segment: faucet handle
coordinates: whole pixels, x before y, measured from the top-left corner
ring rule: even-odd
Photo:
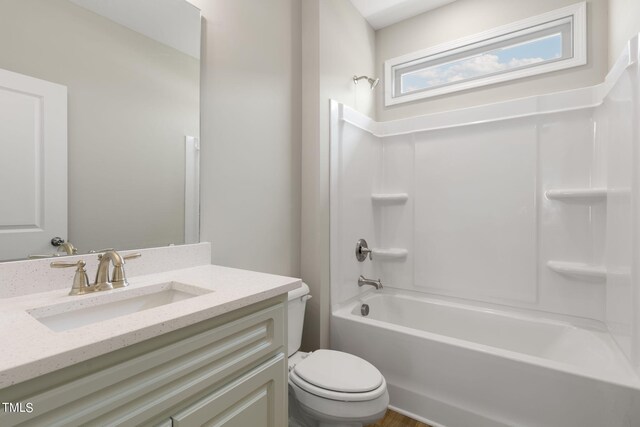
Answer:
[[[104,253],[108,251],[112,251],[115,249],[111,248],[104,248],[106,249],[95,250],[91,250],[87,253],[91,254],[95,254],[97,253],[99,254]],[[101,255],[98,256],[101,257]]]
[[[111,280],[114,288],[119,288],[128,286],[129,284],[126,278],[126,275],[124,269],[124,265],[114,265],[112,278]],[[121,257],[124,260],[126,260],[138,258],[142,256],[140,253],[133,253]]]
[[[127,260],[132,259],[139,258],[143,255],[140,253],[134,253],[123,256],[122,257],[123,260]],[[92,253],[98,253],[98,259],[102,259],[103,253],[110,251],[114,251],[114,249],[103,249],[98,251],[93,250],[89,252]]]
[[[80,260],[76,262],[70,262],[58,261],[50,263],[50,267],[53,268],[64,268],[79,267],[81,262],[85,265],[87,264],[86,263],[82,260]]]
[[[128,254],[123,256],[122,258],[125,260],[133,259],[138,258],[139,258],[143,255],[140,253],[131,253],[133,254]]]
[[[65,256],[61,253],[53,253],[51,254],[32,254],[28,255],[28,259],[37,259],[52,258]]]
[[[356,248],[355,252],[357,260],[361,262],[365,261],[368,255],[369,259],[372,260],[372,254],[373,250],[369,249],[366,239],[359,239],[356,244]]]
[[[85,260],[79,260],[76,262],[67,262],[59,261],[50,263],[51,268],[69,268],[76,267],[75,275],[73,280],[73,284],[69,295],[82,295],[94,291],[90,284],[85,266],[86,266]]]

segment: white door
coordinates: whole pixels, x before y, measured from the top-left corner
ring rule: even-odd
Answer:
[[[48,254],[57,251],[50,241],[54,236],[67,239],[67,90],[65,86],[0,69],[0,260],[23,258],[31,254]]]

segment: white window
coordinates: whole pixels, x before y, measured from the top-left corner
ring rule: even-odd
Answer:
[[[385,105],[392,105],[511,80],[583,65],[587,63],[586,28],[586,3],[583,2],[469,37],[385,61]]]

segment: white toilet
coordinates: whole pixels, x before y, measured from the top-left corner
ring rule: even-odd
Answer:
[[[368,362],[356,356],[347,353],[331,350],[320,350],[310,353],[299,352],[301,341],[306,302],[310,298],[308,286],[302,282],[302,287],[290,292],[288,296],[288,333],[290,426],[315,427],[331,426],[336,427],[358,427],[375,422],[384,416],[389,400],[385,379],[377,368]]]

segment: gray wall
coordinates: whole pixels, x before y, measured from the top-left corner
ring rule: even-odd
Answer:
[[[374,76],[375,72],[375,32],[348,0],[303,0],[302,12],[303,40],[303,111],[302,180],[302,221],[301,236],[302,242],[301,267],[302,279],[309,285],[314,296],[307,305],[303,348],[312,349],[329,346],[330,289],[329,237],[329,100],[334,99],[371,116],[375,115],[375,96],[366,83],[355,86],[352,80],[353,74]]]
[[[348,0],[233,0],[191,0],[203,13],[201,199],[201,241],[212,241],[212,263],[284,275],[300,276],[310,285],[313,297],[308,305],[303,346],[308,349],[327,346],[329,334],[329,242],[328,232],[329,142],[328,138],[329,98],[337,99],[370,115],[375,115],[374,94],[364,85],[354,86],[351,77],[355,74],[375,74],[374,31],[358,13]]]
[[[388,59],[470,35],[576,3],[578,0],[547,0],[525,1],[501,0],[459,0],[455,2],[376,31],[376,53],[377,73],[382,77],[384,62]],[[602,82],[608,70],[608,45],[607,41],[608,11],[608,0],[588,0],[588,65],[518,80],[392,106],[385,108],[382,89],[377,94],[377,119],[383,121],[473,106],[593,85]]]
[[[200,8],[204,17],[203,30],[202,67],[201,240],[212,242],[212,262],[216,264],[292,276],[300,276],[300,89],[300,0],[192,0],[193,4]]]
[[[68,86],[69,219],[69,239],[82,251],[112,247],[120,249],[160,246],[172,243],[182,243],[184,239],[184,135],[199,135],[199,63],[196,59],[150,39],[64,0],[3,0],[0,4],[0,68],[6,69]]]
[[[609,66],[612,66],[619,56],[626,45],[627,41],[640,32],[640,1],[636,0],[609,0]]]

